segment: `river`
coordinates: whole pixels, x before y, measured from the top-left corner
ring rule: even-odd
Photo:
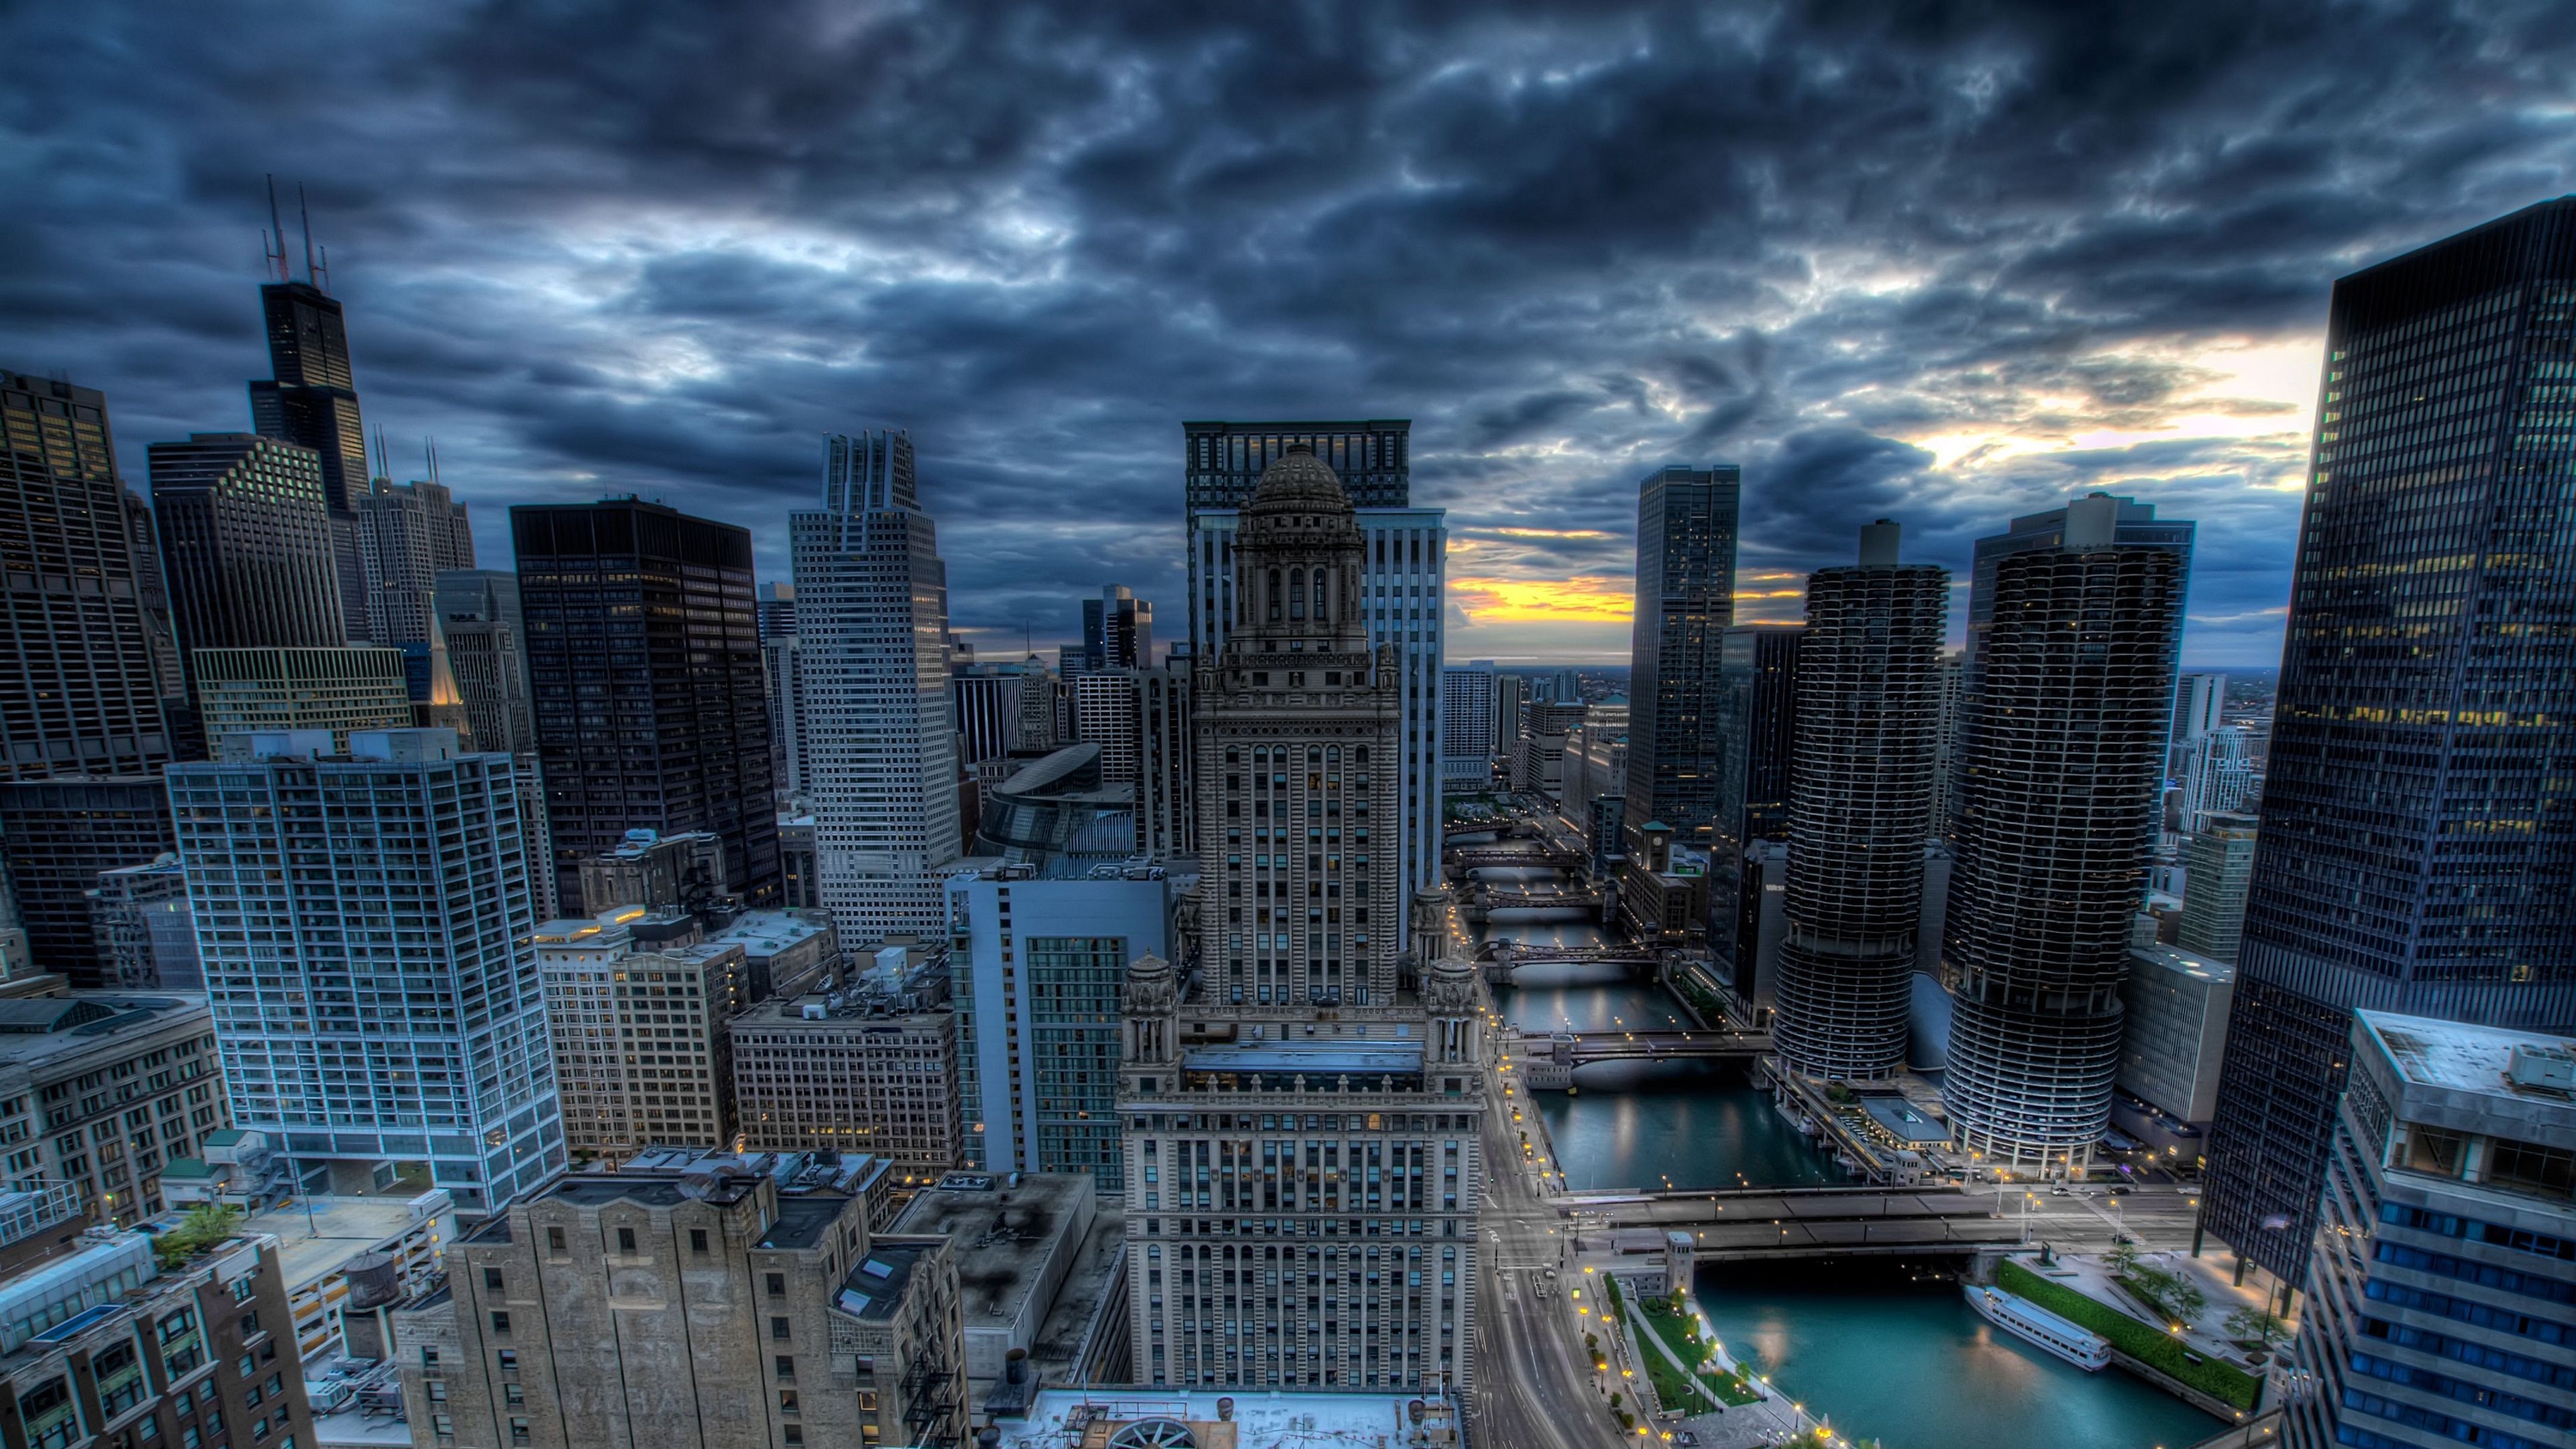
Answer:
[[[1861,1260],[1850,1264],[1710,1265],[1699,1269],[1695,1288],[1721,1340],[1851,1439],[1877,1438],[1889,1449],[2179,1449],[2218,1431],[2219,1422],[2115,1369],[2089,1375],[1990,1328],[1930,1266]],[[1598,1064],[1577,1071],[1575,1092],[1535,1094],[1569,1184],[1573,1188],[1787,1186],[1843,1181],[1841,1170],[1812,1150],[1738,1068],[1687,1062]],[[1531,1032],[1681,1024],[1679,1008],[1658,989],[1615,966],[1566,964],[1520,968],[1515,985],[1494,993],[1503,1018]],[[1596,945],[1609,937],[1575,912],[1498,912],[1484,932],[1528,943]],[[1556,878],[1552,870],[1511,868],[1477,872],[1482,879],[1542,882]]]

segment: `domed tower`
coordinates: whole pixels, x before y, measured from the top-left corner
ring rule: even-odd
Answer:
[[[1203,962],[1213,999],[1227,1005],[1353,1007],[1391,1004],[1398,985],[1397,958],[1405,947],[1399,789],[1402,717],[1397,647],[1371,648],[1361,601],[1365,540],[1336,474],[1308,450],[1294,447],[1267,468],[1243,512],[1234,547],[1237,622],[1219,654],[1202,661],[1195,681]]]

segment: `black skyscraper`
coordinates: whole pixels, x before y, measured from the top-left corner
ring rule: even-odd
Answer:
[[[1722,632],[1717,703],[1721,744],[1719,797],[1711,846],[1710,949],[1720,975],[1749,1006],[1773,984],[1757,979],[1761,900],[1758,880],[1747,870],[1743,855],[1755,842],[1789,840],[1795,681],[1804,626],[1736,625]]]
[[[331,517],[334,557],[347,640],[365,642],[369,637],[364,574],[354,500],[367,491],[371,475],[341,302],[324,291],[312,276],[301,282],[287,279],[280,235],[280,280],[261,287],[262,308],[274,378],[248,383],[254,432],[309,448],[319,457],[325,501]]]
[[[157,594],[157,561],[135,556],[126,498],[118,481],[105,400],[97,391],[0,369],[0,623],[0,781],[76,773],[116,774],[157,769],[171,758],[145,604]]]
[[[1711,845],[1720,793],[1721,734],[1717,705],[1720,644],[1732,620],[1741,480],[1739,467],[1726,463],[1710,468],[1669,467],[1645,479],[1640,492],[1625,818],[1632,870],[1644,861],[1640,835],[1650,823],[1668,826],[1673,843],[1704,850]]]
[[[2340,279],[2331,303],[2325,372],[2205,1198],[2205,1228],[2290,1285],[2299,1284],[2311,1246],[2354,1007],[2503,1026],[2565,1030],[2576,1022],[2576,611],[2576,198],[2560,198]]]
[[[729,890],[756,904],[775,902],[780,888],[780,863],[772,785],[771,734],[756,626],[750,533],[746,529],[688,516],[663,505],[629,499],[589,505],[530,505],[511,510],[539,752],[547,793],[558,887],[565,901],[580,899],[580,863],[614,848],[628,829],[714,832],[724,840]]]

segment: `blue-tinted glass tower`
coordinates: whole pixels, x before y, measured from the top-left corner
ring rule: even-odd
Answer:
[[[2332,295],[2325,369],[2231,1023],[2204,1199],[2204,1228],[2292,1286],[2305,1270],[2356,1007],[2525,1029],[2576,1024],[2576,196],[2538,205],[2339,280]]]

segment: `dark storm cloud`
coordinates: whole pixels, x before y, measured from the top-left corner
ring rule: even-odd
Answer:
[[[504,563],[508,503],[631,490],[754,527],[765,572],[784,578],[784,514],[810,497],[825,431],[911,428],[964,627],[1063,638],[1081,593],[1121,580],[1180,613],[1177,433],[1184,416],[1412,416],[1418,500],[1450,507],[1463,571],[1509,580],[1624,578],[1638,478],[1669,461],[1744,463],[1746,590],[1794,611],[1779,581],[1848,556],[1856,525],[1883,513],[1908,523],[1910,550],[1964,570],[1968,541],[2018,513],[2101,487],[2201,520],[2193,653],[2261,663],[2275,650],[2312,384],[2234,381],[2229,348],[2314,342],[2335,274],[2568,188],[2576,11],[2557,3],[1819,4],[1787,8],[1352,3],[1269,7],[511,3],[458,7],[15,7],[0,22],[2,361],[109,389],[129,474],[151,439],[243,424],[242,380],[263,373],[254,298],[262,171],[306,181],[351,319],[368,418],[400,438],[438,434],[445,474],[478,508],[487,561]],[[1619,647],[1620,626],[1543,638],[1491,604],[1463,648]]]

